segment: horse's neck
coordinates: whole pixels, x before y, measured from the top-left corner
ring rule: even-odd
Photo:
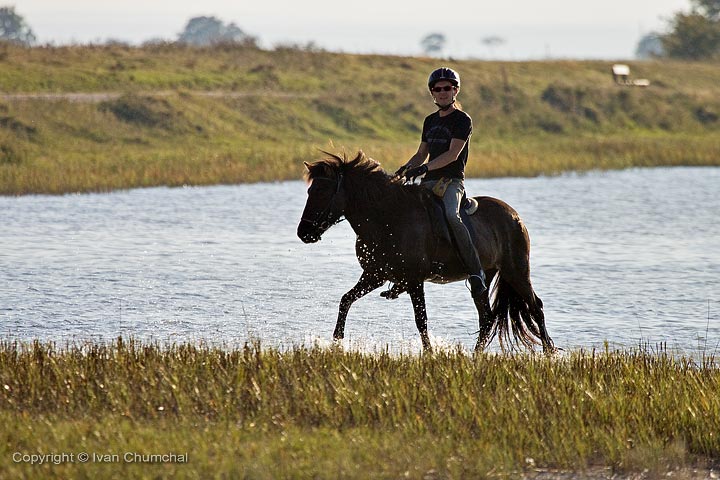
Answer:
[[[368,201],[364,195],[353,195],[352,190],[349,193],[345,210],[345,216],[357,235],[362,238],[369,238],[379,236],[384,236],[391,231],[399,218],[409,215],[424,208],[421,199],[406,195],[401,195],[395,190],[399,186],[389,185],[387,189],[387,196]]]

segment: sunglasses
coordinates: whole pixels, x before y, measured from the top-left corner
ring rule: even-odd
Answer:
[[[433,87],[431,90],[436,93],[443,91],[450,91],[454,89],[456,87],[452,86],[445,86],[443,87]]]

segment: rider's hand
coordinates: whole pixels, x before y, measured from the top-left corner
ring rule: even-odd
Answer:
[[[406,180],[411,182],[415,180],[414,179],[427,173],[428,169],[427,165],[424,164],[420,166],[406,171],[404,175]]]
[[[404,165],[402,165],[394,174],[394,176],[398,177],[400,176],[404,176],[404,173],[407,169],[408,168],[406,164]]]

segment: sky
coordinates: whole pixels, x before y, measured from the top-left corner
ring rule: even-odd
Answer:
[[[0,0],[0,4],[15,6],[16,12],[23,16],[41,43],[59,44],[101,42],[111,39],[136,44],[153,39],[175,40],[190,18],[198,16],[214,16],[226,23],[233,22],[248,34],[257,37],[261,46],[269,48],[282,44],[305,44],[312,42],[323,49],[353,53],[371,53],[415,56],[423,53],[419,42],[428,33],[442,33],[446,38],[444,56],[455,58],[473,58],[515,60],[563,58],[588,59],[633,59],[638,40],[650,31],[665,31],[673,13],[690,10],[690,0],[451,0],[269,0],[249,1],[231,0],[39,0]],[[489,37],[500,37],[504,43],[491,47],[482,41]]]

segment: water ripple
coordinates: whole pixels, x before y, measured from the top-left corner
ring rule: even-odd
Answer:
[[[227,345],[259,338],[265,345],[286,346],[327,342],[334,326],[338,301],[361,274],[354,255],[354,233],[345,222],[331,229],[318,244],[304,245],[294,236],[305,199],[305,183],[299,182],[173,189],[153,188],[94,195],[1,197],[0,264],[0,336],[23,339],[111,339],[119,335],[171,341],[203,341]],[[500,197],[518,209],[532,237],[532,282],[545,303],[549,331],[558,345],[567,348],[600,346],[605,341],[626,347],[663,342],[688,351],[717,348],[720,341],[719,309],[720,247],[719,168],[658,168],[522,179],[468,180],[467,192]],[[365,349],[420,350],[408,296],[390,302],[373,293],[353,305],[347,324],[347,345],[363,344]],[[436,343],[473,348],[477,318],[466,287],[461,284],[426,286],[430,330]],[[268,200],[282,197],[283,204]]]

